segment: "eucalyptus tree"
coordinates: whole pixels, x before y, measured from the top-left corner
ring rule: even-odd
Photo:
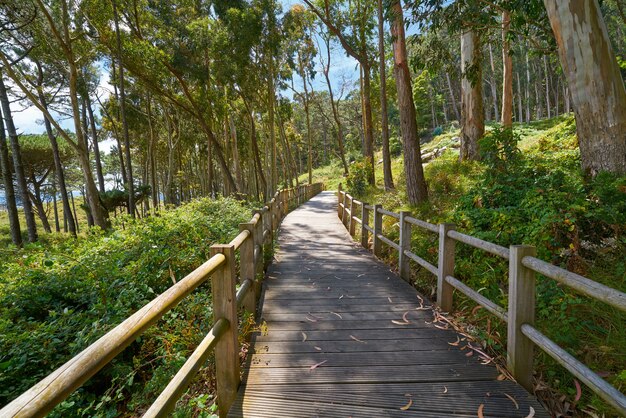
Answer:
[[[307,5],[328,28],[339,41],[346,53],[359,62],[363,76],[362,89],[361,94],[363,107],[364,155],[372,167],[368,181],[371,185],[375,183],[374,172],[374,152],[373,121],[371,99],[371,71],[375,61],[372,49],[372,43],[375,33],[376,23],[374,19],[374,14],[376,7],[373,0],[358,0],[347,2],[335,0],[303,0]]]
[[[384,29],[384,19],[383,0],[377,0],[378,34],[379,67],[380,89],[381,121],[382,150],[383,156],[384,184],[385,190],[390,190],[394,188],[393,178],[391,170],[391,159],[389,149],[389,133],[387,103],[386,80],[385,34]]]
[[[558,46],[560,60],[571,91],[583,170],[593,176],[602,171],[608,171],[620,174],[626,174],[626,93],[624,84],[597,0],[552,2],[545,0],[545,4]]]
[[[3,120],[0,116],[0,165],[4,186],[4,195],[6,203],[10,229],[11,236],[13,244],[20,247],[23,243],[21,235],[21,231],[13,181],[13,173],[11,167],[6,138],[6,134]]]

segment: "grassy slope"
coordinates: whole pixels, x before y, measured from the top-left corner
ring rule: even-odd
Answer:
[[[548,241],[552,233],[541,218],[542,214],[536,215],[536,225],[531,221],[523,225],[515,225],[516,231],[509,235],[524,241],[506,241],[507,233],[500,235],[501,230],[509,231],[492,218],[479,227],[475,222],[467,221],[467,206],[458,202],[476,192],[485,176],[485,166],[477,163],[457,163],[458,150],[454,150],[425,165],[425,174],[429,184],[430,202],[417,208],[406,205],[402,157],[393,158],[392,169],[397,190],[385,192],[382,186],[382,163],[376,166],[377,185],[358,198],[371,203],[381,203],[387,210],[410,210],[417,217],[433,223],[456,222],[462,231],[507,246],[511,244],[530,243],[537,245],[540,255],[553,262],[574,270],[602,283],[626,292],[626,277],[623,254],[626,247],[623,224],[616,232],[617,243],[593,253],[587,252],[572,258],[567,249],[553,249]],[[626,359],[623,351],[626,344],[625,315],[596,302],[567,291],[547,280],[540,277],[538,295],[538,323],[544,332],[593,369],[600,372],[622,391],[626,390]],[[518,145],[524,154],[538,159],[537,165],[563,165],[563,171],[578,171],[572,165],[577,166],[575,145],[574,122],[571,116],[562,117],[525,124],[516,124],[514,129],[522,137]],[[467,283],[487,296],[506,307],[506,262],[466,248],[460,248],[457,253],[457,274]],[[470,326],[478,336],[500,354],[504,353],[506,326],[482,311],[473,310],[475,303],[458,296],[455,303],[461,320],[479,327]],[[570,402],[576,393],[572,376],[541,352],[537,357],[537,369],[540,377],[559,392],[568,395]],[[413,250],[436,265],[437,236],[413,231]],[[346,186],[340,165],[336,162],[313,172],[315,181],[324,181],[328,189],[335,189],[340,181]],[[422,154],[445,146],[450,147],[459,130],[451,130],[422,145]],[[580,404],[612,416],[611,409],[584,387]],[[422,270],[414,275],[415,286],[425,294],[434,294],[435,280]],[[572,218],[571,224],[562,225],[563,219],[557,220],[551,228],[557,233],[565,226],[570,229],[585,221],[575,219],[568,208],[556,212],[559,216]],[[393,219],[384,223],[385,234],[397,240],[398,228]],[[568,206],[570,195],[555,193],[561,201],[554,203],[547,201],[545,205]],[[388,260],[395,264],[397,255],[387,253]],[[504,218],[501,223],[515,224],[515,219]],[[582,181],[580,173],[573,173],[574,181]],[[496,215],[506,217],[508,211],[501,210]],[[545,204],[541,201],[534,201],[539,208]],[[543,228],[542,235],[535,231]],[[498,234],[489,231],[500,229]]]

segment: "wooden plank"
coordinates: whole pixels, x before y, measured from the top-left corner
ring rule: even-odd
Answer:
[[[440,338],[450,342],[456,341],[453,334],[443,330],[428,328],[421,329],[409,328],[398,328],[383,330],[330,330],[324,331],[314,330],[304,333],[299,330],[272,330],[265,334],[259,332],[252,334],[252,341],[256,342],[275,341],[347,341],[354,340],[353,336],[364,341],[373,340],[391,340],[429,338]]]
[[[374,325],[373,328],[391,328],[392,326],[391,320],[402,320],[403,314],[395,311],[377,312],[345,312],[338,314],[337,312],[328,310],[314,313],[315,318],[311,318],[310,314],[308,320],[306,313],[263,313],[262,320],[273,325],[278,325],[283,322],[297,322],[301,323],[308,322],[315,322],[310,319],[316,319],[316,322],[339,321],[350,321],[354,329],[363,329],[354,321],[364,322],[375,322],[367,325]],[[419,322],[423,328],[427,326],[426,321],[430,322],[433,317],[432,310],[422,311],[409,310],[407,316],[407,320],[413,325]],[[367,326],[365,330],[373,327]]]
[[[406,339],[397,341],[389,340],[371,340],[366,343],[362,343],[357,341],[314,341],[296,342],[262,342],[250,348],[250,352],[255,353],[308,353],[320,351],[314,347],[321,347],[323,352],[355,352],[370,351],[383,352],[388,351],[393,352],[406,351],[411,352],[429,350],[445,350],[449,351],[458,350],[448,344],[448,341],[440,339]]]

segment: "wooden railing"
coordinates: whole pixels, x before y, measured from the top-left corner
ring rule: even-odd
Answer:
[[[238,337],[238,307],[254,314],[257,297],[260,293],[260,278],[264,268],[264,246],[271,246],[274,234],[281,220],[290,209],[298,206],[320,192],[323,187],[320,183],[278,191],[266,206],[256,211],[250,221],[239,225],[240,232],[230,243],[212,245],[210,259],[56,370],[0,410],[0,417],[28,417],[43,416],[65,399],[129,345],[147,329],[200,285],[210,278],[213,304],[214,325],[208,334],[144,415],[144,417],[159,417],[168,416],[198,370],[205,362],[212,350],[215,350],[215,359],[218,405],[220,417],[225,417],[236,396],[240,381]],[[239,251],[240,288],[236,293],[236,251]]]
[[[409,212],[394,213],[384,209],[381,205],[371,205],[357,200],[342,190],[339,184],[338,199],[338,215],[348,230],[351,236],[355,237],[356,225],[360,225],[361,245],[369,249],[369,233],[373,239],[372,251],[380,257],[383,243],[397,251],[399,275],[405,280],[410,281],[410,259],[437,277],[437,303],[443,311],[451,312],[453,303],[453,290],[457,290],[476,302],[494,315],[507,323],[507,360],[509,369],[517,381],[532,393],[533,351],[535,345],[542,349],[619,412],[626,415],[626,396],[535,328],[535,275],[539,273],[594,299],[626,312],[626,294],[536,258],[535,247],[524,245],[512,245],[508,248],[458,232],[453,224],[442,224],[436,225],[411,217]],[[508,309],[503,308],[469,287],[454,277],[455,249],[456,241],[465,244],[505,259],[509,261],[509,272]],[[413,225],[439,235],[438,262],[436,266],[411,252],[411,234]],[[395,242],[384,236],[382,229],[384,215],[398,219],[399,229],[399,243]],[[370,226],[370,215],[373,215],[373,226]]]

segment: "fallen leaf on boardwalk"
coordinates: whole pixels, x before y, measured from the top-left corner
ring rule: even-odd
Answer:
[[[535,411],[533,407],[531,407],[533,406],[529,407],[529,414],[524,418],[533,418],[535,415]]]
[[[457,341],[455,342],[448,342],[449,345],[454,346],[458,346],[460,342],[460,339],[458,335],[457,337]]]
[[[502,374],[500,374],[497,378],[498,381],[502,381],[506,379],[506,376]]]
[[[420,301],[420,305],[424,306],[423,305],[423,299],[420,295],[416,295],[417,299]]]
[[[350,335],[350,338],[354,340],[355,341],[363,343],[367,343],[365,341],[361,340],[358,338],[352,335]]]
[[[410,397],[413,395],[409,393],[407,393],[406,392],[405,397]]]
[[[409,312],[410,311],[408,311],[404,313],[402,317],[403,321],[408,323],[409,322],[407,318],[407,316]]]
[[[322,348],[317,346],[314,346],[314,349],[318,351],[322,351]]]
[[[343,319],[343,317],[339,314],[335,312],[331,311],[328,312],[334,315],[335,315],[341,319]]]
[[[447,386],[444,386],[444,389],[443,394],[445,394],[449,391],[448,390]]]
[[[302,342],[305,342],[307,339],[307,334],[303,332],[301,332],[303,339],[302,337]]]
[[[329,360],[324,360],[324,361],[317,363],[312,366],[311,366],[309,370],[311,371],[317,368],[327,362]]]
[[[361,277],[365,275],[365,273],[357,275],[357,277]]]
[[[317,322],[317,320],[312,318],[310,318],[307,316],[306,315],[305,319],[311,322]]]
[[[574,381],[576,388],[576,395],[574,401],[574,402],[578,402],[580,399],[582,395],[582,389],[580,384],[575,378]]]
[[[408,323],[409,322],[404,322],[393,320],[390,321],[393,323],[399,325],[407,325]]]
[[[405,411],[407,410],[412,406],[413,402],[413,400],[411,399],[409,399],[409,402],[404,406],[399,409]]]
[[[444,330],[448,330],[450,328],[447,325],[443,326],[438,325],[434,325],[436,328]]]
[[[305,267],[306,270],[311,271],[311,269],[307,267]]]
[[[470,351],[464,355],[467,357],[469,357],[473,355],[473,351]]]
[[[389,303],[393,303],[391,298],[390,297],[386,298],[388,299]]]
[[[514,404],[516,409],[519,409],[519,405],[517,401],[510,395],[506,393],[503,393],[506,397],[510,399]]]
[[[310,312],[308,312],[308,315],[312,317],[312,318],[319,319],[324,319],[324,317],[318,316],[315,315]]]
[[[343,293],[339,298],[340,299],[342,299],[344,297]]]
[[[480,404],[477,411],[478,418],[484,418],[483,412],[484,406],[484,404]]]

